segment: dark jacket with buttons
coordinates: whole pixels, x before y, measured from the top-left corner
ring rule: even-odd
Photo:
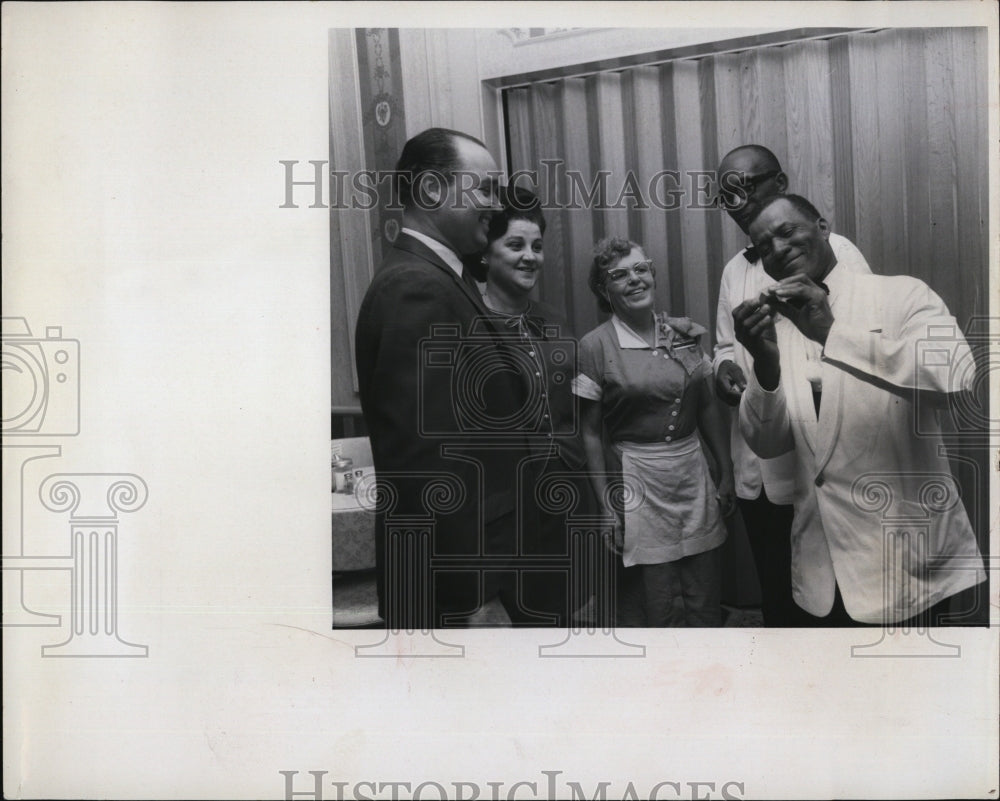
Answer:
[[[361,304],[355,335],[355,351],[361,404],[372,445],[373,461],[380,488],[376,517],[376,550],[380,612],[392,625],[439,624],[439,612],[474,609],[478,605],[477,572],[489,555],[512,551],[514,513],[518,505],[516,471],[529,450],[524,431],[517,428],[517,411],[524,406],[527,388],[512,366],[514,357],[472,283],[464,281],[427,246],[407,234],[401,234],[376,274]],[[429,558],[417,560],[397,553],[398,531],[415,531],[427,529]],[[415,599],[412,587],[426,583],[426,569],[434,568],[432,600],[425,605]]]

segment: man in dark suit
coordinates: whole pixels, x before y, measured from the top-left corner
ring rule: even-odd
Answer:
[[[392,630],[477,624],[488,601],[498,597],[514,623],[531,623],[531,614],[520,609],[518,579],[515,567],[517,467],[527,456],[527,443],[518,428],[518,410],[526,404],[525,389],[496,324],[490,322],[472,277],[461,261],[486,247],[489,222],[496,207],[498,168],[481,141],[456,131],[432,127],[407,141],[397,165],[400,195],[404,208],[402,231],[374,277],[360,308],[355,341],[361,403],[369,433],[380,494],[376,517],[376,546],[380,613]]]

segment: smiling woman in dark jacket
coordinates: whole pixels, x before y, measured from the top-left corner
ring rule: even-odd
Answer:
[[[552,615],[554,626],[568,626],[570,613],[588,599],[583,597],[570,598],[570,573],[579,567],[586,543],[570,543],[567,518],[592,516],[596,507],[591,487],[583,471],[586,459],[579,432],[578,403],[569,386],[577,369],[577,344],[564,317],[554,307],[530,298],[544,264],[544,217],[537,197],[523,189],[501,192],[502,211],[492,219],[482,263],[486,270],[485,304],[514,347],[528,400],[522,411],[524,428],[535,432],[529,437],[531,457],[522,464],[518,496],[521,503],[520,550],[526,557],[544,557],[552,564],[546,569],[520,570],[524,604],[532,610]]]

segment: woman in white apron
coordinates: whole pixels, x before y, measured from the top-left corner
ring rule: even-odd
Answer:
[[[581,398],[581,427],[591,482],[603,508],[608,548],[621,555],[617,597],[617,624],[623,626],[721,626],[719,548],[727,537],[722,517],[733,512],[735,499],[727,426],[713,392],[711,366],[698,342],[705,329],[687,318],[674,318],[655,310],[655,269],[640,245],[620,237],[599,241],[588,281],[602,308],[613,317],[581,338],[578,373],[573,382],[573,392]],[[710,449],[718,474],[718,487],[710,475],[701,441]]]

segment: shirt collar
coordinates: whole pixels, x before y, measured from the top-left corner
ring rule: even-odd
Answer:
[[[455,252],[447,246],[440,242],[420,232],[408,227],[402,227],[401,232],[409,235],[426,245],[437,255],[461,278],[463,275],[463,265],[461,260]]]
[[[837,263],[824,278],[822,283],[825,287],[832,303],[834,297],[842,286],[844,280],[849,275],[850,270],[842,264],[838,258]]]
[[[648,343],[615,314],[612,314],[611,321],[617,335],[619,346],[624,349],[647,349],[650,347]],[[655,327],[657,346],[660,339],[659,326]]]

